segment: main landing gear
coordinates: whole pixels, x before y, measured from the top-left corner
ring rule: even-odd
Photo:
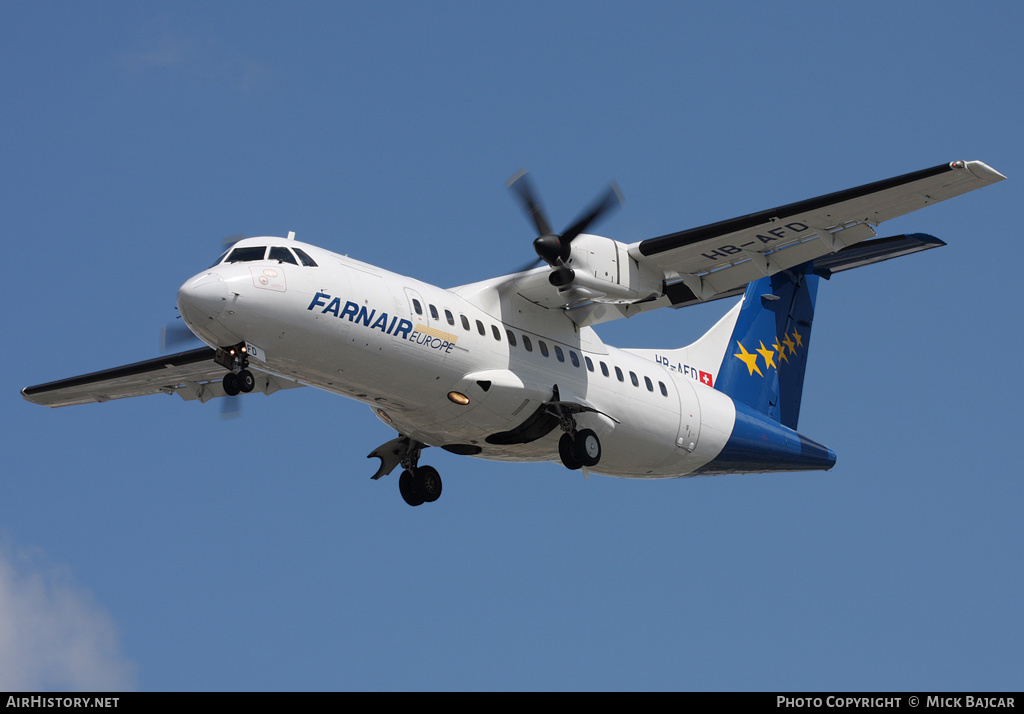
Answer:
[[[377,472],[371,479],[375,480],[389,473],[400,464],[404,469],[399,479],[399,489],[402,497],[409,506],[417,506],[435,501],[440,497],[442,490],[442,482],[437,470],[429,466],[418,466],[418,460],[421,452],[425,445],[406,436],[399,437],[379,447],[369,454],[368,458],[376,457],[382,460]]]
[[[577,426],[573,414],[562,411],[559,415],[560,425],[563,433],[559,441],[559,456],[564,466],[571,470],[577,470],[585,467],[589,468],[597,465],[600,461],[602,453],[602,448],[600,440],[596,433],[590,429],[577,430]]]
[[[400,462],[404,469],[399,479],[399,489],[402,497],[408,505],[415,506],[434,502],[440,497],[442,490],[442,481],[437,470],[429,466],[418,466],[418,459],[423,446],[418,442],[410,440],[407,449],[401,458]]]
[[[440,497],[442,489],[441,479],[435,468],[428,466],[405,469],[399,479],[399,487],[401,495],[408,505],[415,506],[436,501]]]
[[[589,429],[584,429],[574,433],[566,431],[559,440],[559,455],[563,464],[569,469],[577,470],[583,467],[593,467],[599,463],[602,452],[601,443],[596,433]]]

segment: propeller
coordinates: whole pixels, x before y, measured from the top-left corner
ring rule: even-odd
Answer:
[[[220,419],[234,419],[242,416],[241,407],[242,409],[241,396],[239,395],[232,396],[228,395],[220,399]]]
[[[223,239],[223,245],[225,250],[230,248],[236,243],[246,238],[246,234],[239,233],[237,234],[233,234],[228,236]]]
[[[179,349],[186,345],[200,345],[200,341],[183,323],[174,322],[165,324],[161,327],[160,348],[163,353],[173,349]],[[222,239],[222,253],[226,253],[235,244],[247,236],[242,233],[238,233],[227,236]],[[181,319],[179,314],[176,319]]]
[[[187,344],[195,344],[199,342],[198,338],[183,324],[175,322],[163,325],[161,329],[160,348],[162,352],[177,349]]]
[[[565,263],[571,253],[571,242],[594,223],[622,204],[623,198],[618,185],[614,182],[561,234],[553,233],[527,172],[524,168],[510,178],[507,184],[519,200],[537,231],[538,236],[534,241],[534,248],[539,258],[521,269],[527,270],[543,262],[554,268],[549,278],[550,282],[557,287],[564,287],[573,281],[574,273]]]

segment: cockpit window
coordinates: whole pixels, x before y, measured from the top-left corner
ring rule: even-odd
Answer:
[[[297,265],[298,264],[295,258],[287,247],[270,247],[269,260],[276,260]]]
[[[317,263],[306,253],[302,250],[298,248],[293,248],[298,257],[302,265],[308,267],[317,267]]]
[[[266,252],[266,246],[259,246],[257,247],[241,247],[233,249],[227,259],[227,263],[244,262],[262,260]]]

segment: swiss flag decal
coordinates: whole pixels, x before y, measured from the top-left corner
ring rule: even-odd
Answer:
[[[700,370],[699,374],[699,378],[702,383],[710,387],[714,386],[711,374]]]

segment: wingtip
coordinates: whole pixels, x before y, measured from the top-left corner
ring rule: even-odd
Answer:
[[[953,163],[954,166],[965,167],[978,178],[989,183],[994,183],[1008,178],[985,163],[980,161],[958,161]]]

